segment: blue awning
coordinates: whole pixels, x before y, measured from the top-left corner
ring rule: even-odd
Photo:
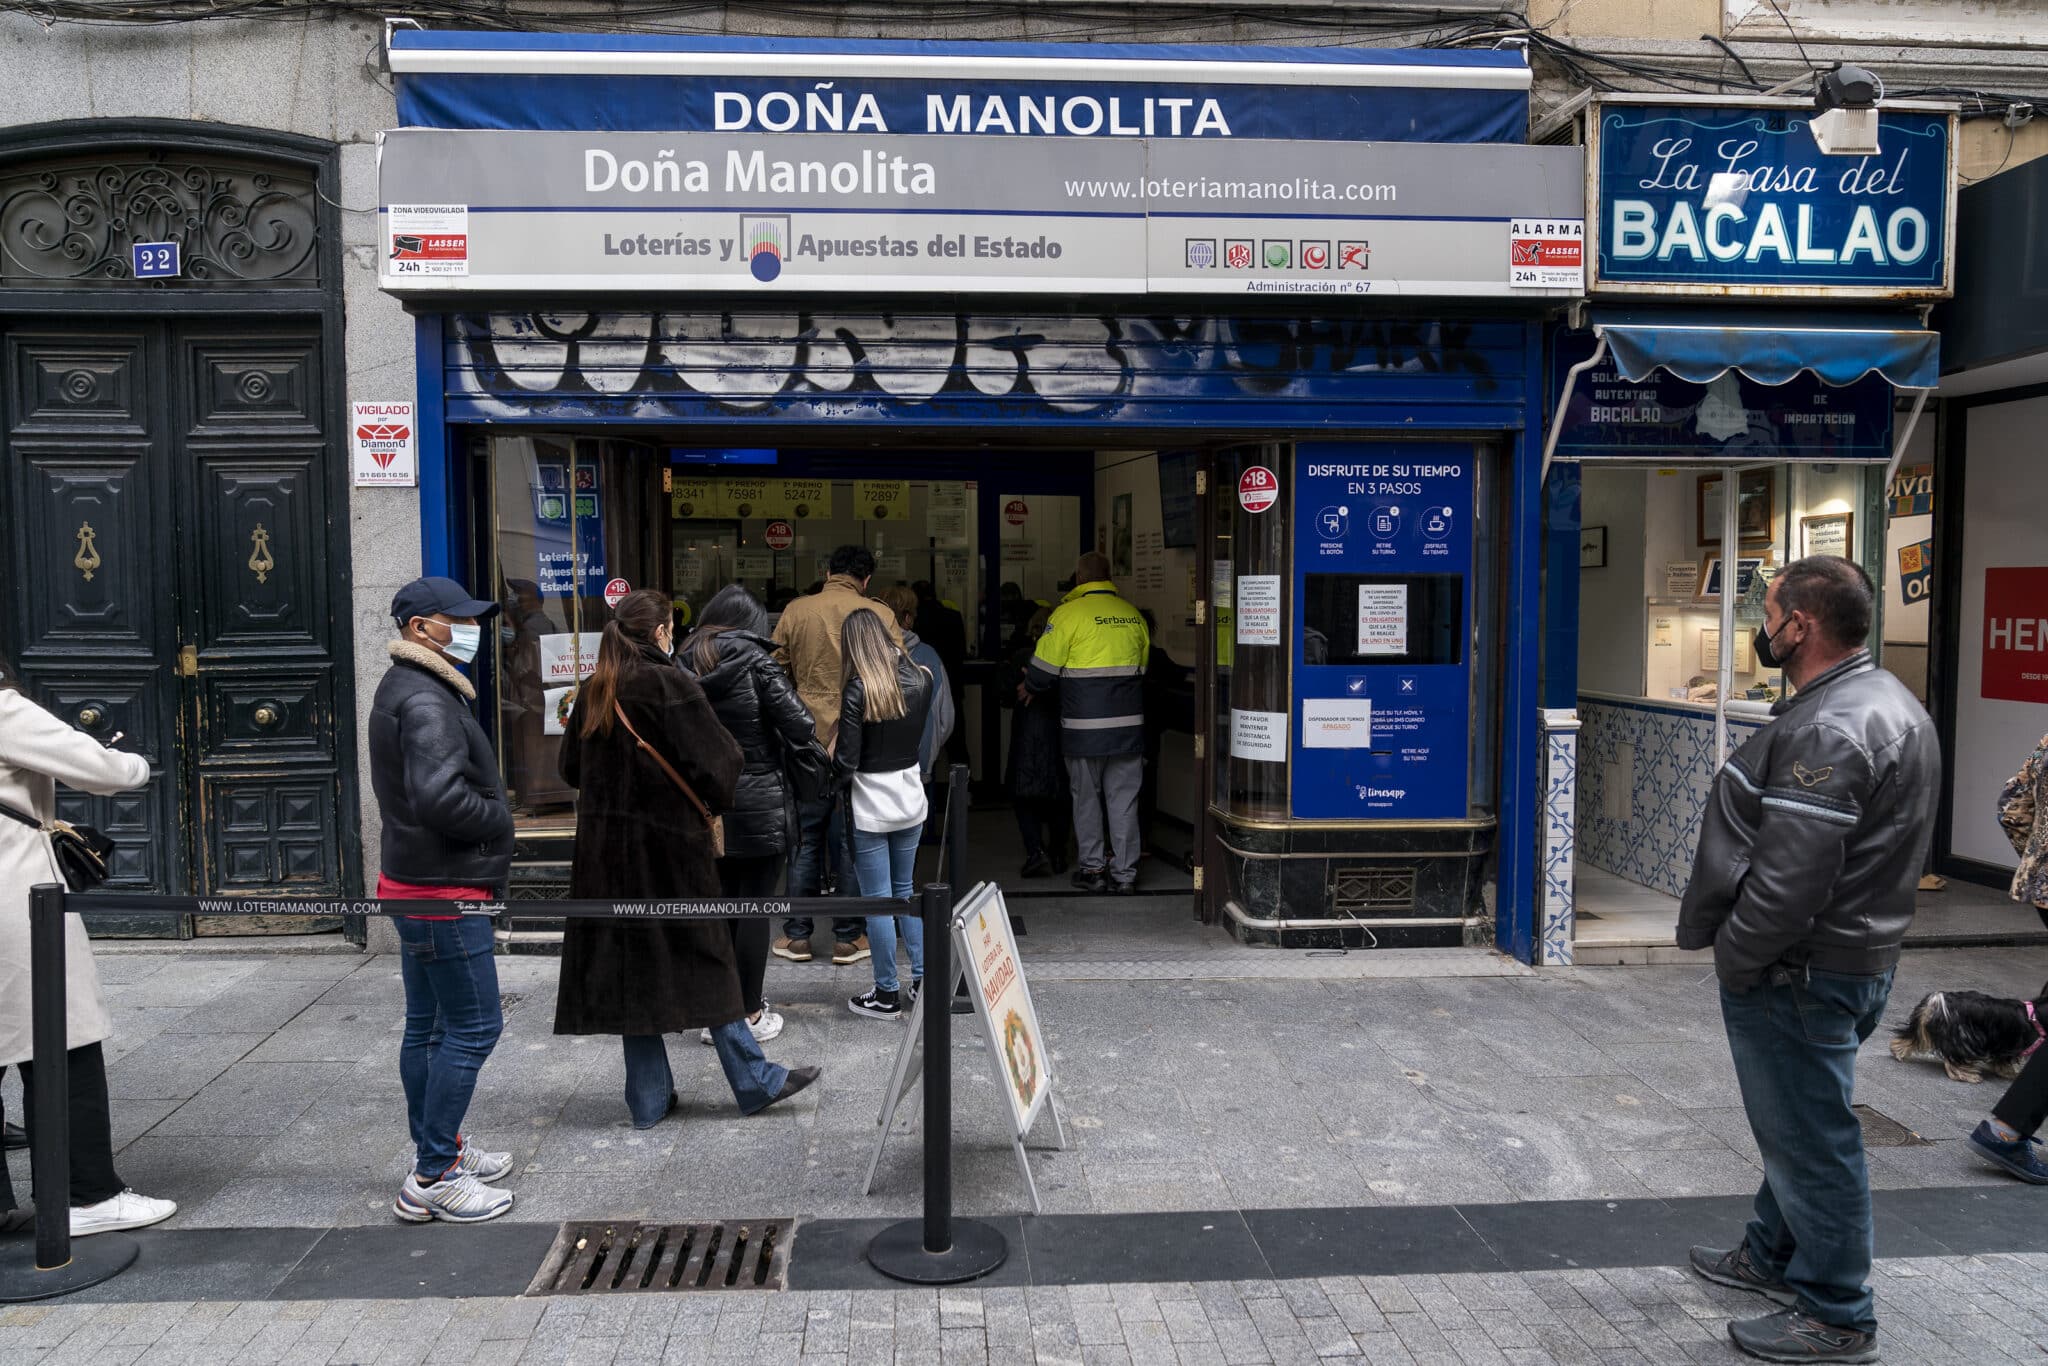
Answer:
[[[1847,385],[1875,372],[1899,388],[1933,388],[1939,380],[1939,334],[1924,327],[1917,313],[1834,310],[1765,310],[1730,308],[1653,308],[1593,309],[1592,329],[1607,340],[1619,374],[1638,382],[1660,367],[1690,382],[1709,383],[1732,369],[1766,385],[1784,384],[1805,369],[1832,386]]]

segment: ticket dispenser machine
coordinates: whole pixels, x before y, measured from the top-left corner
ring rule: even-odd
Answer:
[[[1286,762],[1285,818],[1250,821],[1212,808],[1230,893],[1224,909],[1242,939],[1296,946],[1439,946],[1491,941],[1490,881],[1497,707],[1491,572],[1496,561],[1490,448],[1466,443],[1303,443],[1287,448],[1277,511],[1285,509],[1286,573],[1252,578],[1252,602],[1284,586],[1286,630],[1276,649],[1247,608],[1242,577],[1233,598],[1231,658],[1240,675],[1284,665],[1288,714],[1239,723],[1231,746],[1237,763]]]

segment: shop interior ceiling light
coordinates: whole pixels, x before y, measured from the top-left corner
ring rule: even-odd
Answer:
[[[1877,104],[1882,92],[1882,81],[1871,71],[1854,65],[1840,64],[1819,76],[1815,97],[1816,114],[1808,126],[1824,155],[1869,156],[1880,153]]]

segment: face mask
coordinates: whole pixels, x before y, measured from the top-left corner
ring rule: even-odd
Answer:
[[[507,645],[512,645],[517,639],[517,629],[509,625],[500,627],[500,634],[501,642]]]
[[[441,647],[445,654],[462,663],[473,662],[480,648],[482,635],[481,627],[475,624],[449,624],[447,628],[450,634],[449,640]]]
[[[1772,638],[1765,626],[1759,625],[1756,629],[1753,640],[1756,660],[1765,669],[1775,669],[1784,667],[1789,662],[1790,654],[1780,657],[1774,648]],[[1796,654],[1799,645],[1791,648],[1791,654]],[[1781,623],[1780,632],[1782,632],[1785,623]]]

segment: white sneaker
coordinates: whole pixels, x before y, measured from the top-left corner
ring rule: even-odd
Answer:
[[[512,1153],[481,1151],[465,1137],[460,1138],[456,1171],[467,1173],[486,1183],[498,1182],[511,1172],[514,1162]]]
[[[113,1197],[92,1205],[72,1208],[70,1212],[71,1237],[80,1237],[109,1232],[142,1228],[162,1222],[176,1214],[179,1208],[175,1201],[143,1196],[128,1189]]]
[[[452,1176],[431,1184],[422,1183],[417,1173],[409,1174],[394,1202],[393,1211],[397,1218],[410,1223],[423,1223],[434,1220],[458,1223],[484,1222],[501,1216],[510,1211],[516,1199],[511,1193],[490,1188],[471,1173],[458,1171]]]
[[[749,1021],[749,1029],[758,1043],[766,1043],[778,1037],[783,1030],[785,1022],[782,1016],[771,1009],[765,1000],[760,1016]],[[699,1042],[709,1047],[713,1042],[711,1029],[700,1029]]]

